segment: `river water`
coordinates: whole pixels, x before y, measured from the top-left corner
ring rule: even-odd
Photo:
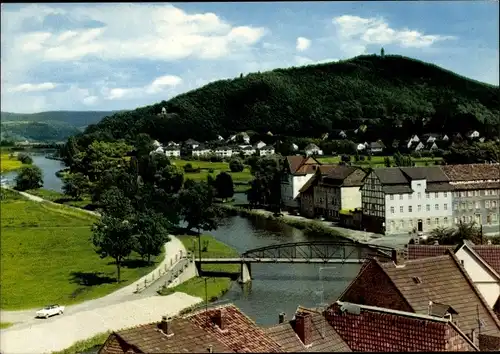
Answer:
[[[325,267],[315,264],[252,264],[252,282],[244,287],[235,282],[229,292],[222,298],[220,302],[232,302],[258,323],[262,325],[271,325],[277,323],[279,313],[284,312],[291,318],[298,305],[314,307],[320,307],[335,300],[356,275],[360,267],[359,265],[329,265]],[[209,232],[217,239],[235,248],[241,253],[251,249],[279,243],[308,241],[314,239],[300,230],[278,222],[259,217],[245,218],[238,216],[233,216],[225,219],[222,224],[217,230]],[[44,188],[61,191],[62,183],[55,173],[64,167],[60,161],[47,159],[42,155],[33,155],[34,163],[44,171]],[[241,202],[246,199],[245,194],[238,194],[234,197]],[[15,172],[4,176],[10,179],[14,178]]]

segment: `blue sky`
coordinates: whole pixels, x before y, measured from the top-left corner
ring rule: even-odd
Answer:
[[[172,3],[38,4],[1,4],[1,110],[30,113],[51,110],[106,110],[131,109],[161,101],[219,79],[235,77],[243,73],[343,59],[366,53],[378,53],[383,45],[387,54],[399,54],[431,62],[470,78],[497,85],[499,80],[499,4],[494,1],[412,2],[411,1],[388,2]]]

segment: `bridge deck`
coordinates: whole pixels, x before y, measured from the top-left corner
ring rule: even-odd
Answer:
[[[310,258],[295,258],[293,259],[285,258],[223,258],[202,258],[201,263],[204,264],[230,264],[253,263],[296,263],[300,264],[309,263],[318,263],[323,264],[327,263],[348,264],[358,264],[363,263],[366,259],[332,259]],[[196,264],[197,263],[201,262],[197,259],[195,259]]]

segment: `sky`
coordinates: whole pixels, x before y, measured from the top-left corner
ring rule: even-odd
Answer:
[[[398,54],[430,62],[470,78],[495,85],[499,84],[499,5],[497,1],[395,1],[367,2],[348,2],[158,3],[129,3],[1,4],[1,111],[25,113],[56,110],[111,110],[132,109],[166,100],[215,80],[231,78],[252,72],[346,59],[363,54],[379,53],[382,46],[387,54]]]

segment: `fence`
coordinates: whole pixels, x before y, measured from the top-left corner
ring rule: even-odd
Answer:
[[[165,260],[163,265],[159,267],[139,281],[136,285],[135,293],[140,293],[159,280],[160,278],[165,277],[164,284],[166,287],[181,274],[193,261],[191,252],[186,253],[181,250],[175,256],[170,258],[169,261]]]

